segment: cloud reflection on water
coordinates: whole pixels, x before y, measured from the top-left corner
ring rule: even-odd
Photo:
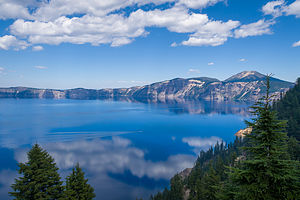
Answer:
[[[87,173],[89,179],[95,188],[98,195],[102,199],[117,199],[117,196],[120,197],[120,192],[124,191],[122,199],[126,199],[125,196],[131,199],[138,197],[144,197],[152,193],[157,190],[161,189],[160,186],[149,188],[146,187],[150,184],[146,182],[152,181],[152,186],[161,181],[162,180],[168,180],[175,174],[186,168],[193,166],[197,155],[189,155],[183,154],[171,155],[165,160],[156,161],[154,162],[145,158],[147,151],[134,147],[130,140],[118,136],[114,136],[110,139],[98,139],[67,142],[47,143],[49,144],[42,145],[54,158],[64,177],[69,173],[71,168],[78,162]],[[126,182],[126,180],[116,179],[117,176],[110,176],[114,174],[123,174],[128,172],[137,179],[143,180],[147,181],[144,183],[142,181],[137,184],[135,183]],[[22,162],[26,161],[26,154],[29,149],[19,149],[15,154],[15,158],[18,162]],[[102,195],[107,192],[107,196]],[[111,195],[116,195],[116,197],[111,197]]]
[[[182,138],[182,142],[185,143],[187,143],[189,146],[194,148],[194,151],[197,155],[201,150],[205,150],[209,149],[212,145],[213,147],[217,142],[220,143],[223,141],[222,139],[218,137],[213,136],[208,138],[194,137],[188,137]]]

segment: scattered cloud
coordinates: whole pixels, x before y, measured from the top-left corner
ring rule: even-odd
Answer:
[[[178,5],[184,5],[188,7],[189,8],[196,9],[203,8],[214,5],[219,2],[225,1],[227,0],[179,0],[177,4]]]
[[[170,32],[183,33],[192,33],[188,40],[182,42],[183,45],[200,46],[217,46],[223,44],[228,38],[232,36],[232,30],[238,26],[240,22],[230,20],[226,22],[210,20],[206,14],[192,13],[185,7],[174,7],[164,10],[154,9],[156,10],[145,11],[140,9],[132,13],[127,17],[120,14],[113,14],[102,16],[85,15],[81,17],[76,17],[70,18],[62,16],[51,21],[36,20],[34,21],[28,21],[21,19],[16,20],[10,27],[11,33],[16,36],[23,38],[27,38],[31,44],[47,44],[58,45],[65,42],[76,44],[80,44],[89,43],[93,45],[97,45],[110,43],[114,47],[131,43],[136,37],[145,36],[149,33],[144,29],[147,27],[166,27]]]
[[[7,50],[11,49],[18,50],[22,50],[26,49],[29,45],[27,42],[20,40],[19,40],[14,36],[10,35],[7,35],[0,37],[0,49]]]
[[[300,0],[297,0],[292,3],[288,5],[287,6],[287,2],[283,0],[275,0],[277,1],[272,1],[263,6],[262,11],[263,11],[265,15],[271,15],[275,17],[278,17],[284,15],[295,15],[298,19],[300,16]]]
[[[171,32],[188,34],[188,38],[178,43],[174,42],[170,45],[173,47],[180,45],[191,46],[216,46],[223,45],[230,37],[240,38],[271,33],[270,26],[276,22],[262,20],[246,25],[241,25],[239,21],[230,20],[226,21],[212,19],[207,14],[200,12],[196,12],[190,9],[200,9],[217,4],[219,2],[226,2],[226,0],[153,0],[149,1],[143,0],[135,0],[131,1],[119,0],[110,1],[106,0],[101,1],[87,0],[83,2],[80,0],[68,1],[70,0],[56,0],[46,1],[28,0],[24,1],[10,0],[3,0],[0,4],[0,19],[13,19],[15,20],[9,28],[10,34],[0,37],[0,49],[7,50],[12,49],[16,50],[25,49],[29,46],[33,46],[31,50],[36,51],[43,50],[42,44],[58,45],[62,43],[83,44],[88,43],[95,46],[109,43],[112,47],[116,47],[132,43],[138,37],[146,36],[150,33],[145,30],[149,27],[154,27],[165,28]],[[122,9],[132,6],[140,6],[152,3],[156,5],[161,5],[167,2],[173,3],[169,8],[163,9],[156,8],[148,10],[137,9],[125,15]],[[270,2],[263,7],[263,13],[278,16],[281,11],[281,7],[285,2],[282,0]],[[289,6],[290,11],[286,13],[296,13],[300,0],[298,0]]]
[[[300,47],[300,41],[296,42],[291,46],[296,47]]]
[[[210,62],[209,61],[208,66],[211,66],[215,64],[214,62]]]
[[[188,70],[188,73],[200,73],[200,70],[198,69],[194,69],[192,68]]]
[[[275,21],[271,20],[264,21],[266,20],[263,19],[258,21],[257,22],[245,25],[243,25],[238,29],[234,30],[235,38],[243,38],[251,36],[257,36],[267,34],[272,34],[272,32],[270,28],[271,25],[275,24]]]
[[[242,58],[238,61],[243,62],[248,61],[244,58]]]
[[[297,0],[295,1],[291,4],[287,6],[284,10],[287,16],[288,15],[294,15],[298,18],[300,18],[300,0]]]
[[[240,22],[230,20],[226,22],[218,21],[209,21],[197,30],[196,31],[195,33],[191,34],[188,40],[182,42],[183,45],[192,46],[218,46],[224,44],[228,39],[228,38],[233,36],[232,31],[240,25]]]
[[[43,47],[38,45],[39,46],[33,46],[32,49],[34,51],[42,51],[44,48]]]
[[[175,42],[174,41],[171,45],[171,47],[177,47],[179,45]]]
[[[13,0],[1,0],[0,3],[0,19],[4,20],[9,19],[21,18],[26,19],[30,19],[31,17],[31,16],[28,10],[27,6],[32,6],[34,1],[28,0],[23,1]]]
[[[275,1],[271,1],[267,3],[267,4],[263,6],[262,10],[265,15],[271,15],[275,17],[278,17],[282,15],[283,13],[285,1],[283,0],[279,0]]]
[[[39,69],[47,69],[49,67],[43,66],[34,66],[34,68]]]

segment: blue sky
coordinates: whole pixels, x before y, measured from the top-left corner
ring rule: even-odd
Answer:
[[[73,88],[77,87],[96,88],[127,87],[146,84],[178,77],[213,77],[223,80],[236,73],[247,70],[254,70],[264,73],[273,73],[276,77],[290,81],[295,81],[300,74],[300,0],[283,1],[249,0],[142,0],[84,0],[52,0],[48,1],[38,0],[1,0],[0,5],[0,87],[21,86],[44,88]]]

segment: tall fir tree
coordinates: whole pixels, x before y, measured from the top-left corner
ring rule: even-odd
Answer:
[[[299,176],[296,175],[296,166],[297,162],[293,161],[288,158],[286,140],[287,142],[286,126],[286,122],[278,120],[274,111],[272,111],[270,105],[272,97],[269,96],[269,92],[270,86],[269,77],[267,77],[266,86],[267,89],[266,96],[255,104],[252,108],[254,117],[251,122],[246,122],[248,126],[252,127],[253,131],[245,137],[246,145],[243,149],[244,149],[246,156],[246,160],[241,162],[239,167],[233,168],[230,176],[233,182],[238,189],[235,193],[235,199],[260,200],[291,199],[295,199],[299,198],[299,189],[298,185],[299,181]]]
[[[87,183],[88,181],[89,180],[84,177],[84,173],[80,167],[78,163],[73,169],[71,174],[66,178],[66,187],[65,196],[66,200],[91,200],[95,198],[96,197],[93,187]]]
[[[208,173],[204,175],[203,179],[201,181],[201,185],[198,199],[203,200],[217,200],[216,193],[217,195],[220,185],[220,178],[214,169],[212,165],[213,164],[210,164]]]
[[[184,188],[182,180],[179,174],[177,174],[171,179],[170,184],[171,182],[170,191],[170,199],[175,200],[175,199],[178,200],[182,200],[183,198],[184,193],[182,192],[184,192]]]
[[[62,182],[58,173],[58,168],[57,168],[53,158],[44,150],[36,143],[32,148],[27,154],[28,158],[28,162],[24,163],[19,163],[19,168],[18,172],[22,175],[19,178],[15,179],[15,183],[11,186],[14,191],[9,194],[17,200],[40,200],[44,199],[51,200],[55,200],[62,199],[63,195],[63,189]]]

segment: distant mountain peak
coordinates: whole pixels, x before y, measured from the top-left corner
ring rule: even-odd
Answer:
[[[224,81],[226,82],[243,82],[254,81],[258,80],[259,81],[265,79],[266,76],[256,71],[244,71],[239,73],[235,75],[234,75],[229,78]]]
[[[0,88],[0,98],[34,98],[75,99],[122,99],[127,98],[131,101],[154,102],[161,102],[174,101],[182,102],[182,100],[200,100],[198,99],[213,101],[243,100],[254,101],[265,95],[265,84],[263,83],[266,79],[267,76],[255,71],[243,71],[223,81],[219,81],[218,79],[206,77],[187,78],[179,78],[158,82],[143,86],[127,88],[107,89],[99,89],[101,90],[79,88],[64,90],[42,89],[17,87],[15,88]],[[278,98],[295,84],[272,77],[270,78],[271,86],[271,95],[274,95],[274,98]]]

